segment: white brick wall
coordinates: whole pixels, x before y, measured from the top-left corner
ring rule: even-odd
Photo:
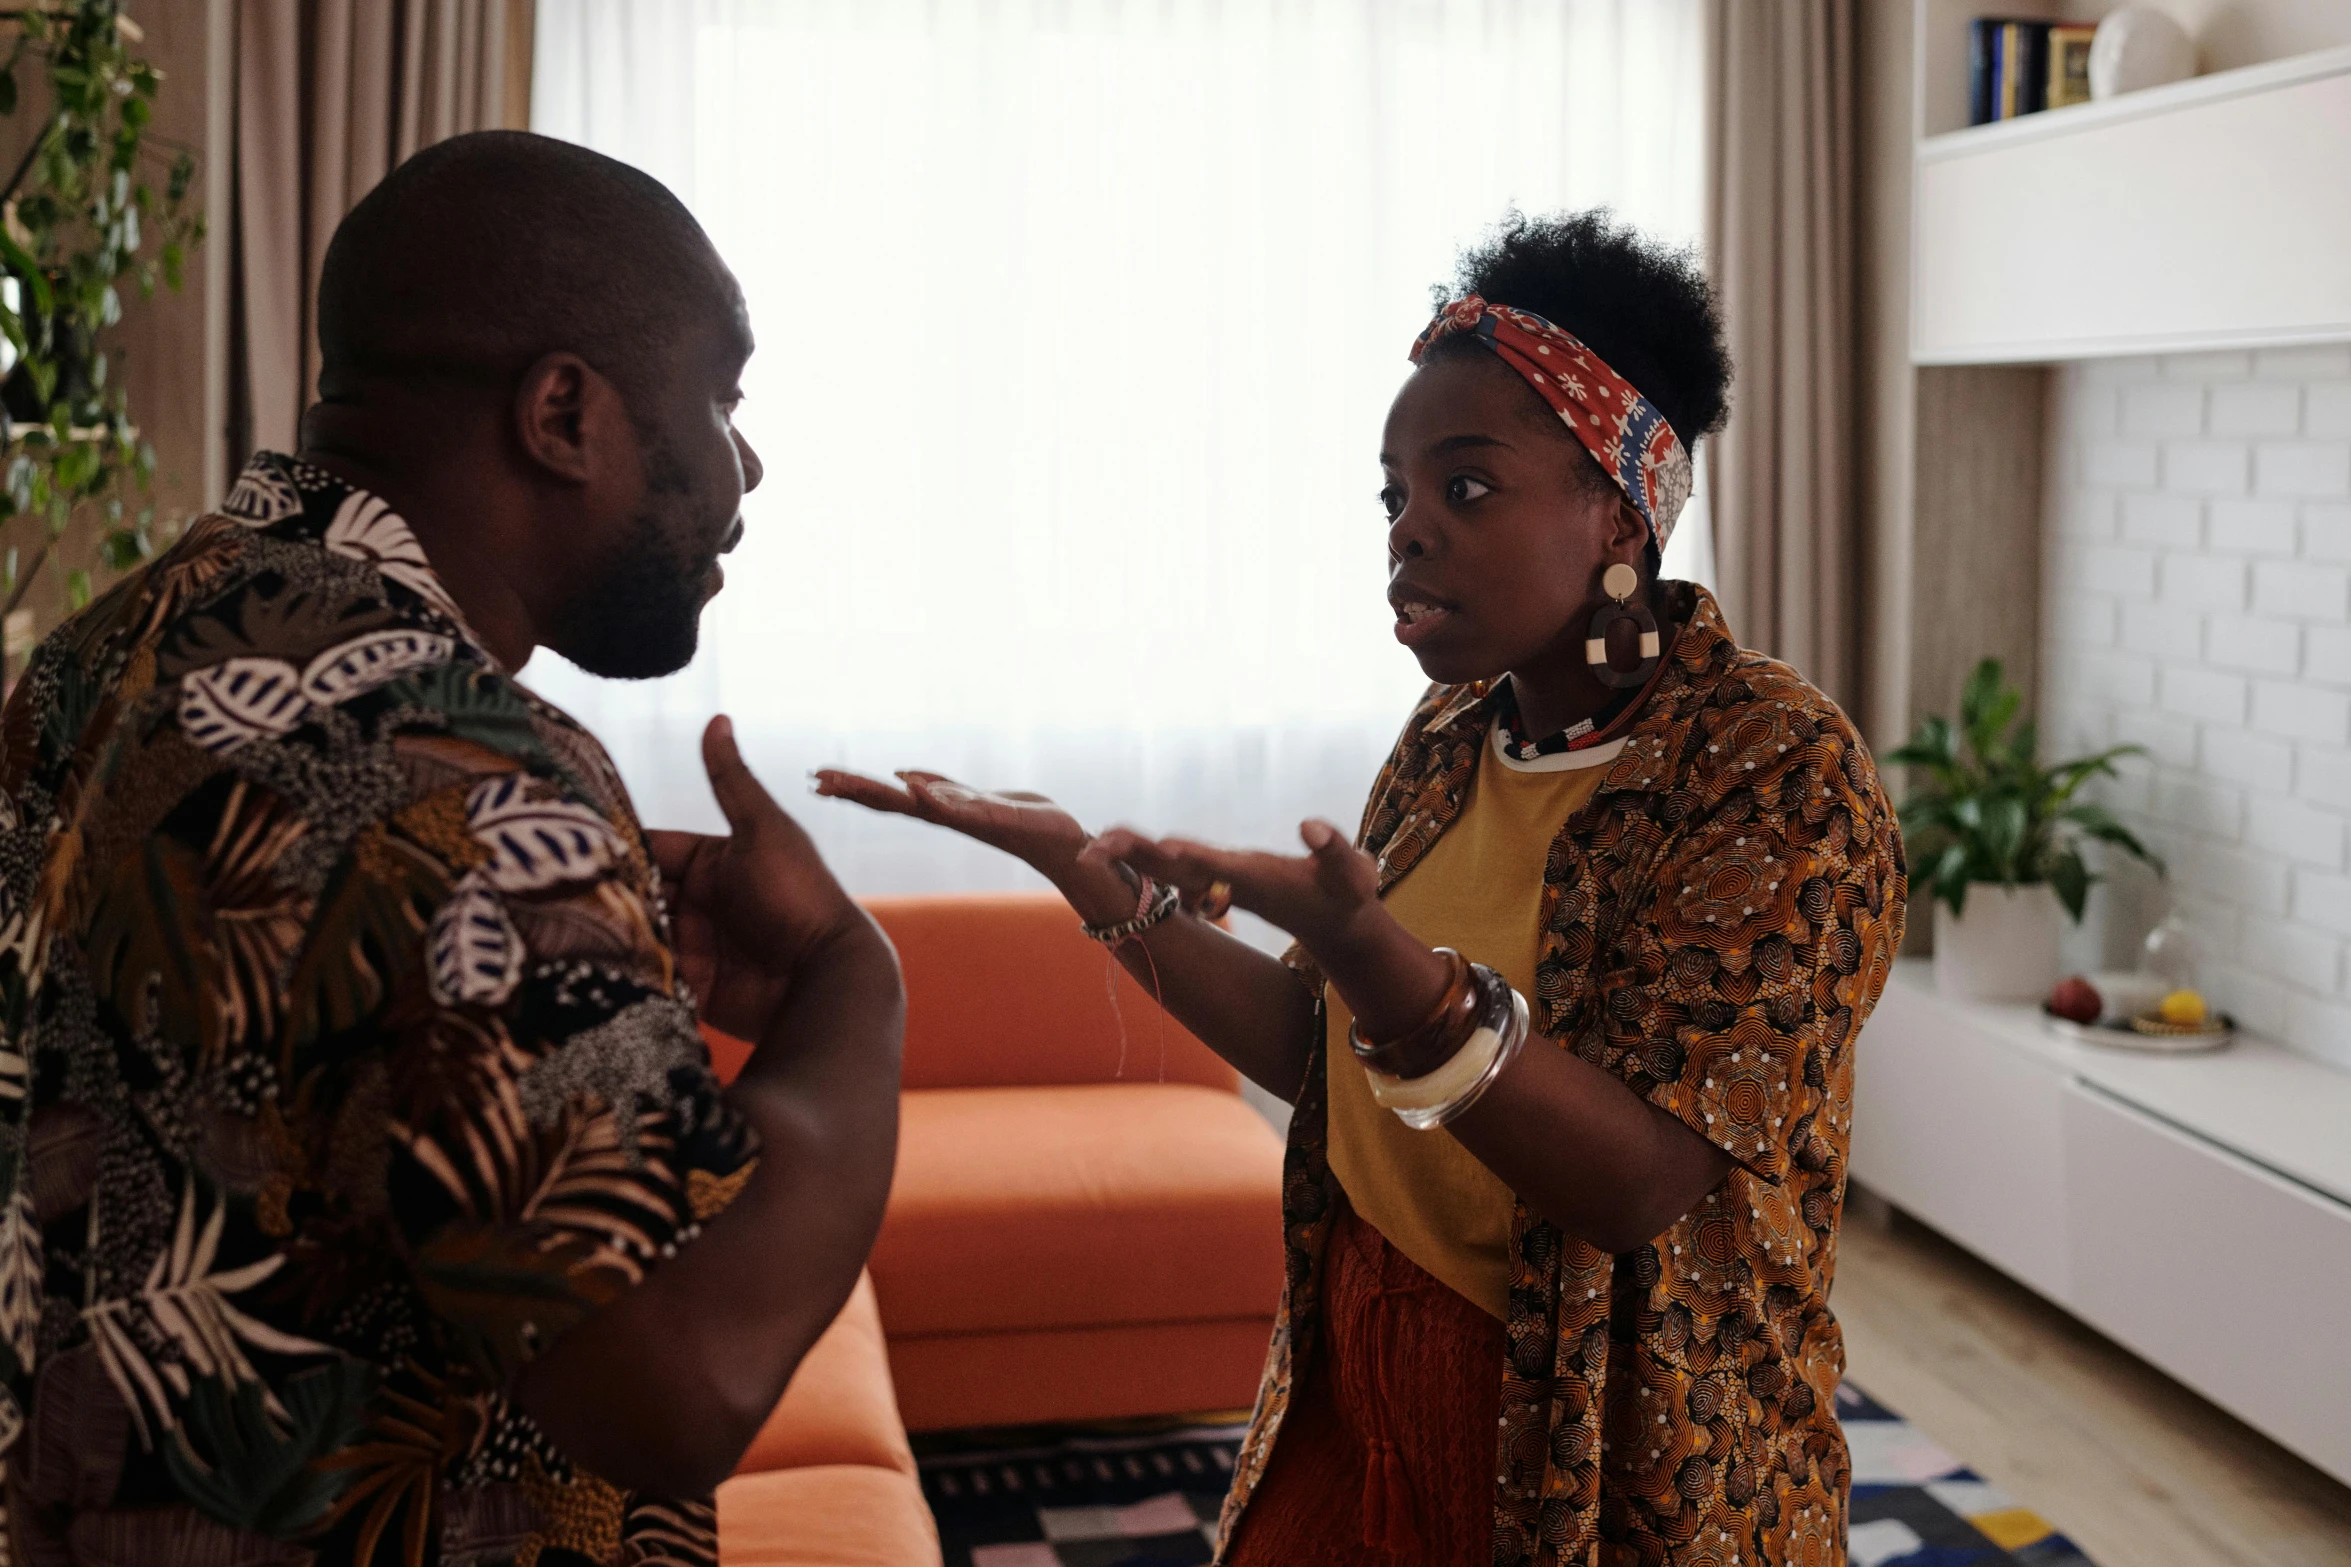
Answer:
[[[2151,753],[2105,794],[2167,857],[2172,873],[2165,888],[2123,869],[2093,897],[2093,917],[2068,954],[2078,967],[2127,963],[2151,921],[2176,908],[2201,936],[2214,998],[2252,1028],[2351,1069],[2351,348],[2098,362],[2060,370],[2052,417],[2042,713],[2049,744],[2071,752],[2135,741]]]

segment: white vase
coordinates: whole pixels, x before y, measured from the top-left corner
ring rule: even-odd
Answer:
[[[2130,5],[2108,14],[2096,29],[2088,63],[2089,86],[2094,100],[2104,100],[2122,94],[2185,79],[2195,73],[2197,48],[2183,28],[2167,14],[2144,5]]]
[[[2062,908],[2052,888],[2043,883],[2010,887],[1990,882],[1970,885],[1963,915],[1954,915],[1945,902],[1935,901],[1933,970],[1937,992],[1956,999],[2007,1002],[2039,1001],[2047,997],[2058,977]]]

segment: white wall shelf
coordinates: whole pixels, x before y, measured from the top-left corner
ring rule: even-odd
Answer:
[[[2351,47],[2206,76],[2106,101],[1925,137],[1915,144],[1910,350],[1918,364],[2037,363],[2105,356],[2351,341]]]
[[[2151,1056],[2073,1043],[2048,1034],[2032,1008],[1954,1003],[1935,996],[1925,962],[1903,959],[1859,1045],[1851,1173],[1860,1182],[1990,1261],[2336,1477],[2351,1482],[2351,1356],[2341,1343],[2342,1301],[2351,1298],[2351,1077],[2254,1037],[2210,1056]]]

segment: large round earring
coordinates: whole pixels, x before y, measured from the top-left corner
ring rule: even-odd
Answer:
[[[1594,677],[1615,688],[1643,686],[1653,674],[1662,652],[1659,624],[1644,600],[1636,596],[1641,585],[1638,571],[1622,562],[1611,565],[1603,575],[1602,590],[1614,602],[1602,604],[1595,612],[1587,628],[1586,655]],[[1622,621],[1630,620],[1638,629],[1639,662],[1631,669],[1619,669],[1610,662],[1608,647],[1610,631]]]

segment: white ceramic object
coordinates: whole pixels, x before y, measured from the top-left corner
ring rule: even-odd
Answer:
[[[2196,48],[2181,25],[2167,14],[2146,5],[2130,5],[2109,14],[2099,25],[2093,40],[2088,69],[2092,98],[2099,100],[2184,79],[2196,73]]]
[[[2140,971],[2100,971],[2084,976],[2101,997],[2102,1009],[2097,1021],[2099,1026],[2127,1026],[2130,1017],[2153,1011],[2174,986],[2160,976]]]
[[[1969,887],[1964,915],[1954,916],[1945,902],[1934,903],[1934,976],[1937,992],[1949,998],[2001,1002],[2039,1001],[2046,997],[2059,978],[2059,940],[2063,911],[2054,892],[2046,883],[2012,887],[1979,882]]]

